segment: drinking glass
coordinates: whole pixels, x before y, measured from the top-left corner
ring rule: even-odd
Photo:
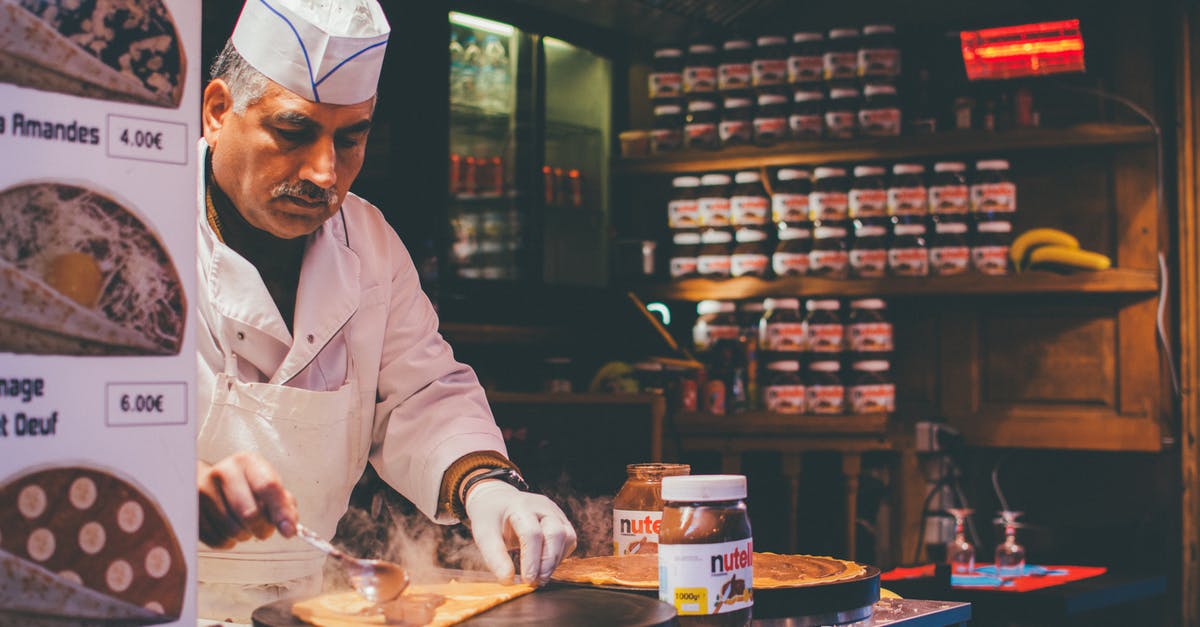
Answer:
[[[974,512],[970,508],[949,508],[945,510],[955,518],[955,536],[949,545],[947,551],[947,561],[951,566],[953,574],[971,574],[975,568],[975,548],[967,539],[965,533],[965,524],[968,517]]]
[[[999,578],[1004,582],[1017,578],[1024,574],[1026,559],[1026,552],[1024,547],[1016,541],[1016,529],[1019,525],[1017,519],[1022,513],[1018,512],[1005,510],[1000,512],[1000,518],[997,522],[1003,525],[1005,537],[1003,542],[996,547],[994,564]]]

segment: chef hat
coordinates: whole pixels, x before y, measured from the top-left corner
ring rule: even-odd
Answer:
[[[390,27],[377,0],[246,0],[232,37],[232,44],[248,63],[270,79],[292,92],[313,102],[337,104],[356,104],[371,98],[376,92]]]

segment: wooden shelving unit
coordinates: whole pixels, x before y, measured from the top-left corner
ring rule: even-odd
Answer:
[[[769,167],[914,159],[959,154],[987,154],[1025,150],[1064,149],[1086,147],[1113,147],[1154,143],[1154,133],[1149,126],[1093,123],[1058,129],[1018,129],[1000,132],[968,130],[943,132],[934,134],[836,141],[788,141],[769,147],[744,146],[712,151],[683,151],[671,154],[615,159],[614,175],[674,174]]]
[[[736,414],[718,415],[699,413],[684,413],[675,417],[677,429],[691,436],[736,433],[747,436],[844,436],[885,435],[889,416],[883,413],[854,415],[797,415],[781,414],[764,411],[751,411]]]

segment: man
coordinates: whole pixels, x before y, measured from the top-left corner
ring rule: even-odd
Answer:
[[[473,371],[456,361],[437,331],[437,317],[420,288],[412,260],[378,210],[347,191],[361,168],[389,26],[376,0],[247,0],[229,43],[213,65],[213,78],[203,93],[198,264],[200,430],[198,438],[201,541],[199,615],[246,622],[254,607],[283,597],[319,593],[323,556],[292,537],[299,522],[329,538],[366,463],[431,518],[442,523],[467,522],[489,568],[506,583],[517,574],[507,548],[520,548],[520,577],[527,582],[543,582],[575,544],[575,532],[556,504],[523,490]]]

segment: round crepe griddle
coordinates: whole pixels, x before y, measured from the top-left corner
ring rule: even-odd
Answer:
[[[565,625],[576,627],[610,627],[617,625],[632,627],[660,627],[674,624],[676,613],[671,606],[646,596],[603,590],[591,590],[574,587],[552,587],[524,595],[488,610],[459,624],[465,627],[510,627],[515,625],[534,627],[559,627]],[[292,614],[292,600],[283,600],[259,607],[251,614],[255,627],[307,627],[307,623],[301,621]]]

